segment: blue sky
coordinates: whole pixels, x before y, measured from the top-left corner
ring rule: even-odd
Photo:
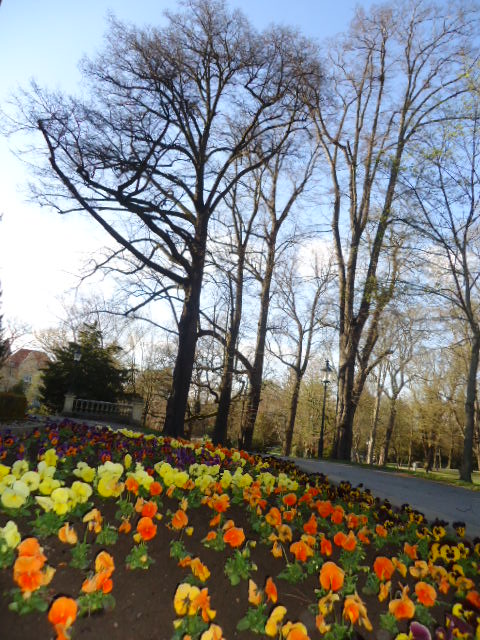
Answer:
[[[4,216],[0,226],[0,282],[3,290],[2,310],[5,320],[15,318],[37,329],[55,326],[62,311],[57,296],[76,284],[81,265],[92,252],[99,249],[107,240],[94,223],[80,216],[60,216],[28,201],[29,167],[11,152],[12,143],[0,137],[0,167],[1,171],[0,212]],[[78,62],[83,55],[92,55],[101,47],[108,13],[135,24],[159,24],[163,19],[163,10],[179,7],[176,2],[164,0],[86,0],[79,2],[64,0],[3,0],[0,10],[0,104],[7,111],[10,93],[19,87],[28,87],[31,78],[51,89],[73,91],[79,84]],[[368,7],[372,1],[337,0],[230,0],[230,6],[241,9],[256,27],[262,28],[274,22],[298,27],[305,34],[321,40],[346,29],[357,5]]]

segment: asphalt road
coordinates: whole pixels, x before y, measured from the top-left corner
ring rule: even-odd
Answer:
[[[452,523],[458,521],[466,522],[466,534],[468,538],[480,537],[480,492],[444,484],[421,478],[413,477],[399,473],[392,473],[379,470],[362,468],[339,463],[306,459],[290,458],[300,469],[308,473],[320,472],[326,475],[333,483],[338,483],[344,480],[349,481],[354,488],[362,484],[364,488],[369,489],[373,495],[382,499],[388,499],[393,505],[398,506],[407,503],[422,513],[430,522],[436,518]]]

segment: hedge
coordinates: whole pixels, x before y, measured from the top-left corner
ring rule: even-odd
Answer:
[[[25,417],[27,405],[27,400],[25,396],[8,392],[0,392],[0,421],[7,422],[22,419]]]

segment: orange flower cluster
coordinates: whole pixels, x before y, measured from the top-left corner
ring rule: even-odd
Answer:
[[[14,564],[13,571],[13,578],[15,582],[21,590],[24,598],[28,599],[31,593],[48,584],[53,577],[55,570],[49,566],[45,567],[46,557],[43,553],[43,549],[36,538],[31,537],[24,540],[18,545],[17,550],[18,556]]]
[[[97,556],[95,562],[95,574],[83,582],[82,587],[82,591],[85,593],[92,593],[97,591],[101,591],[105,594],[112,592],[113,584],[111,577],[115,568],[113,557],[105,551],[101,551]]]

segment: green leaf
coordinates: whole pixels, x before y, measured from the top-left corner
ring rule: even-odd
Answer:
[[[397,635],[399,631],[396,619],[392,614],[388,613],[380,615],[380,624],[381,628],[389,632],[393,635]]]
[[[91,547],[92,546],[84,541],[76,544],[71,550],[72,559],[70,563],[70,566],[77,569],[84,570],[88,568],[90,564],[89,552]]]
[[[140,569],[146,570],[156,561],[148,555],[148,548],[146,544],[142,543],[132,548],[132,549],[126,558],[126,564],[127,568],[131,570]]]
[[[237,624],[237,630],[242,631],[250,630],[254,633],[261,634],[265,634],[265,624],[267,620],[266,609],[266,605],[262,603],[259,607],[249,608],[246,615],[242,618],[241,618]]]
[[[286,568],[278,575],[278,577],[285,580],[290,583],[294,584],[305,580],[307,576],[302,567],[298,562],[297,562],[287,564]]]
[[[83,616],[90,615],[98,611],[107,610],[105,611],[112,610],[115,606],[115,600],[112,594],[104,594],[103,591],[95,591],[95,592],[82,595],[77,598],[79,616]]]
[[[58,531],[62,526],[66,517],[67,516],[58,516],[54,511],[41,513],[37,510],[37,516],[35,520],[30,522],[34,535],[39,538],[45,538],[51,535],[58,535]]]
[[[42,587],[31,594],[29,598],[24,598],[22,591],[18,588],[11,590],[11,592],[13,599],[9,605],[9,609],[21,615],[23,615],[34,612],[39,612],[44,613],[48,608],[48,594],[46,588]]]
[[[104,526],[97,536],[96,540],[97,544],[102,545],[109,546],[114,545],[117,541],[118,537],[118,533],[116,529],[110,525],[106,524],[108,525]]]

